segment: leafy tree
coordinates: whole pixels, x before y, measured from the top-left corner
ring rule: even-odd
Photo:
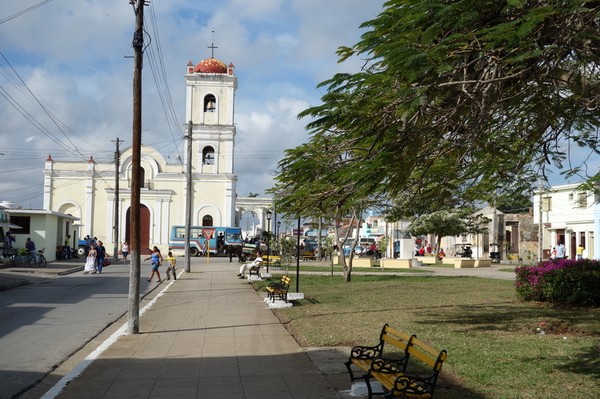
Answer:
[[[460,212],[456,212],[445,210],[442,210],[413,217],[410,221],[408,228],[409,235],[418,236],[432,234],[436,235],[436,257],[441,245],[441,238],[448,236],[458,236],[464,233],[468,232],[469,227],[463,216]]]
[[[327,88],[321,104],[305,110],[300,116],[313,119],[307,126],[313,134],[311,143],[328,142],[326,151],[349,156],[336,166],[338,190],[350,190],[355,182],[362,190],[377,196],[382,195],[398,208],[397,214],[416,214],[446,206],[448,202],[493,201],[499,194],[522,191],[551,165],[563,168],[569,156],[569,145],[599,153],[597,132],[600,114],[600,35],[599,1],[573,0],[559,1],[545,0],[389,0],[378,17],[361,25],[368,30],[354,46],[339,48],[340,62],[356,55],[366,60],[363,70],[354,74],[340,73],[319,85]],[[565,174],[581,174],[584,170],[569,163]]]
[[[286,150],[286,157],[279,164],[279,174],[275,177],[276,182],[275,186],[267,191],[273,194],[276,207],[282,214],[337,221],[348,215],[354,220],[360,220],[361,213],[375,202],[374,196],[368,192],[362,180],[350,179],[346,170],[349,161],[353,156],[353,150],[344,142],[338,142],[331,140],[325,135],[315,134],[310,142],[293,149]],[[352,256],[347,260],[341,250],[342,263],[345,281],[351,281],[352,261]],[[347,239],[353,229],[348,229],[345,234],[341,235],[336,224],[336,240],[339,244]],[[358,228],[356,240],[358,242]]]
[[[495,207],[499,210],[504,213],[527,213],[532,206],[533,206],[531,193],[529,190],[522,193],[515,193],[515,195],[502,197],[497,199],[495,203]]]

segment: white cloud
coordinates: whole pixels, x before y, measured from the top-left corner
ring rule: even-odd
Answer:
[[[359,39],[359,23],[378,14],[384,1],[332,0],[327,2],[311,0],[226,0],[222,1],[152,0],[152,9],[146,7],[147,30],[153,43],[157,43],[152,21],[155,16],[171,98],[180,130],[184,122],[185,85],[183,77],[188,60],[196,63],[210,56],[214,30],[215,57],[235,64],[239,85],[236,95],[236,167],[239,194],[262,193],[272,185],[273,172],[285,149],[294,147],[307,140],[306,120],[297,120],[297,114],[309,106],[318,104],[321,93],[315,89],[317,84],[339,70],[355,68],[358,64],[339,65],[335,51],[341,45],[352,45]],[[10,200],[25,206],[42,207],[44,162],[49,154],[60,160],[73,160],[92,155],[99,160],[111,160],[116,136],[131,146],[132,94],[132,74],[131,45],[135,19],[131,5],[122,0],[89,0],[81,2],[55,1],[0,25],[0,49],[39,100],[57,119],[62,132],[42,110],[27,99],[24,88],[16,89],[10,66],[0,56],[0,86],[52,136],[43,134],[2,96],[0,110],[0,154],[0,193],[0,200]],[[143,74],[143,143],[156,146],[165,157],[175,158],[182,141],[176,134],[172,136],[162,108],[146,52]],[[1,15],[11,15],[31,5],[20,2],[4,2]]]

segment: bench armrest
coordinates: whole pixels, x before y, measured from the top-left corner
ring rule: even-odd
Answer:
[[[420,395],[427,393],[432,394],[435,383],[431,379],[431,377],[426,378],[404,374],[397,377],[394,382],[393,391],[398,392],[405,394]]]
[[[405,355],[403,358],[397,359],[377,358],[372,361],[370,370],[377,372],[395,374],[405,371],[408,359]]]
[[[350,355],[350,359],[371,359],[376,358],[382,355],[383,344],[380,344],[375,346],[356,346],[352,348]]]

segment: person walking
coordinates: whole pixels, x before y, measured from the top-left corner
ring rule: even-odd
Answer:
[[[126,263],[129,252],[129,246],[127,241],[124,241],[121,248],[121,251],[123,255],[123,263]]]
[[[96,249],[96,261],[97,272],[101,274],[104,264],[105,257],[106,255],[106,251],[102,241],[98,240],[97,243],[95,250]]]
[[[175,280],[177,279],[176,272],[176,258],[173,256],[171,250],[170,252],[169,250],[168,255],[165,259],[167,263],[167,271],[166,269],[167,280],[170,280],[170,272],[174,273],[173,274],[173,279]]]
[[[158,278],[157,282],[161,283],[161,277],[158,269],[160,265],[163,260],[163,258],[160,251],[157,246],[153,246],[152,253],[148,258],[144,259],[144,261],[149,260],[151,260],[152,266],[152,271],[150,276],[148,280],[146,281],[151,282],[155,274],[156,274]]]
[[[37,263],[36,247],[34,242],[29,236],[26,240],[25,247],[29,256],[30,260],[33,263]]]
[[[576,259],[579,260],[583,259],[583,253],[585,249],[583,246],[584,245],[579,244],[579,245],[576,249]]]
[[[89,250],[92,246],[92,240],[90,236],[88,235],[86,235],[84,239],[85,243],[85,256],[87,257]]]
[[[12,243],[16,241],[10,230],[5,234],[4,240],[3,255],[5,258],[13,254],[12,251]]]
[[[71,244],[71,237],[70,235],[66,235],[64,245],[64,253],[65,259],[71,259],[72,255]]]
[[[562,242],[563,241],[559,241],[556,247],[556,259],[561,260],[566,258],[566,248]]]
[[[95,274],[96,272],[96,249],[91,244],[87,250],[86,249],[87,254],[86,261],[84,268],[84,274],[89,274],[87,273]]]

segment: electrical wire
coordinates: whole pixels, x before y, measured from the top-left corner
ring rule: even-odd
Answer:
[[[149,46],[147,50],[148,58],[152,73],[159,96],[168,127],[179,158],[181,158],[179,152],[177,143],[178,138],[182,138],[184,134],[181,129],[181,124],[174,107],[170,92],[166,70],[164,63],[164,59],[160,42],[160,38],[155,10],[152,1],[149,6],[149,15],[148,24],[153,34],[154,39],[151,44],[155,46]]]
[[[41,2],[28,8],[18,12],[12,15],[2,19],[0,19],[0,24],[4,23],[18,17],[36,9],[54,0],[45,0]]]
[[[12,97],[4,88],[0,87],[3,93],[2,96],[15,108],[31,123],[39,129],[43,133],[54,141],[65,150],[75,155],[79,155],[81,158],[85,158],[74,143],[71,140],[62,127],[66,125],[50,112],[42,103],[32,91],[11,64],[2,51],[0,51],[0,55],[12,71],[11,80],[16,87],[20,89],[23,93],[31,99],[35,100],[35,102],[44,112],[67,140],[68,144],[63,143],[57,136],[52,133],[41,124]],[[7,72],[3,70],[3,75],[7,76]],[[26,88],[26,92],[22,90]]]

